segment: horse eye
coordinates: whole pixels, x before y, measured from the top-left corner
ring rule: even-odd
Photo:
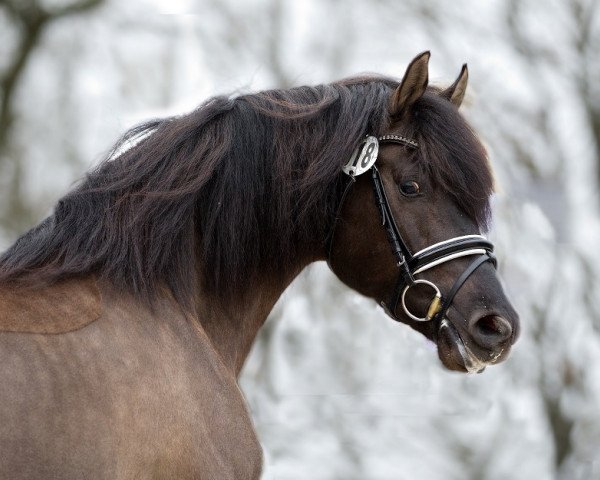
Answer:
[[[401,193],[408,196],[412,196],[416,195],[420,193],[420,188],[417,182],[413,181],[409,181],[402,183],[400,186]]]

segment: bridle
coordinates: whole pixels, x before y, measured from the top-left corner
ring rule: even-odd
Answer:
[[[428,321],[442,322],[455,296],[466,281],[480,266],[489,261],[496,268],[496,260],[493,254],[494,245],[481,235],[470,235],[458,236],[429,246],[413,254],[402,237],[393,216],[379,171],[375,164],[378,154],[380,143],[396,143],[412,148],[419,148],[417,141],[398,135],[385,135],[379,137],[367,136],[355,151],[350,160],[342,169],[348,180],[342,194],[327,241],[328,262],[331,268],[331,258],[335,229],[345,201],[358,176],[370,172],[375,201],[399,272],[394,289],[388,301],[381,301],[381,305],[389,316],[397,321],[402,321],[395,315],[399,302],[405,314],[413,320],[421,322]],[[433,282],[420,278],[415,280],[415,275],[420,274],[438,265],[466,256],[477,256],[456,280],[447,295],[442,295],[441,291]],[[427,286],[433,290],[434,296],[424,317],[419,317],[409,310],[406,304],[406,293],[414,286],[419,284]]]

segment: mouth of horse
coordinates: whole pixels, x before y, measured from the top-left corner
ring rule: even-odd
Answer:
[[[472,373],[482,373],[488,365],[495,363],[506,352],[501,351],[487,360],[483,360],[474,354],[473,352],[463,340],[460,334],[454,325],[445,317],[440,323],[437,334],[437,339],[438,355],[444,366],[450,370]]]

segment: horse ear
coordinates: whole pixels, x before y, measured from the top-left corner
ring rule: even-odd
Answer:
[[[454,83],[440,94],[446,98],[458,108],[461,105],[464,98],[468,81],[468,71],[467,64],[464,64],[458,77]]]
[[[414,58],[408,66],[403,78],[399,86],[392,95],[390,107],[390,115],[393,117],[399,117],[405,114],[412,106],[424,93],[428,84],[428,64],[430,56],[430,51],[425,51]]]

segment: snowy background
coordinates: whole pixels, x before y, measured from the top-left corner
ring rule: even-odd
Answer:
[[[123,131],[145,118],[188,111],[211,95],[326,82],[365,71],[401,76],[408,62],[422,50],[431,50],[430,79],[443,85],[453,82],[463,62],[469,63],[470,83],[464,113],[480,133],[490,152],[500,187],[494,199],[495,222],[491,236],[497,247],[501,273],[521,317],[523,332],[510,360],[479,375],[465,376],[444,371],[434,352],[421,336],[387,319],[378,307],[342,286],[321,263],[307,269],[284,295],[261,332],[241,378],[265,453],[264,480],[329,480],[600,479],[600,100],[600,0],[403,0],[131,0],[0,0],[0,248],[5,247],[49,212],[52,205],[87,168],[99,160]]]

